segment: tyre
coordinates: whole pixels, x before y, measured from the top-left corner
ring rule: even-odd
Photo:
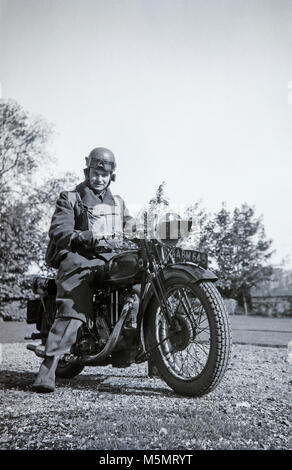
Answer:
[[[165,282],[165,293],[162,300],[166,303],[167,309],[170,313],[170,322],[168,322],[156,298],[154,296],[145,315],[146,325],[145,336],[147,345],[151,353],[151,360],[155,363],[162,378],[176,393],[187,396],[198,397],[211,392],[220,382],[226,369],[230,355],[231,335],[229,320],[222,297],[212,282],[208,281],[194,282],[186,273],[176,273]]]
[[[78,361],[77,361],[76,357],[71,354],[65,354],[59,361],[56,371],[56,376],[60,378],[72,378],[78,375],[84,368],[84,366]]]

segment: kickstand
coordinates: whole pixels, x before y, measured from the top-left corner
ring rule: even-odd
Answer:
[[[154,362],[149,357],[148,364],[148,377],[151,378],[157,377],[160,378],[160,375],[156,366]]]

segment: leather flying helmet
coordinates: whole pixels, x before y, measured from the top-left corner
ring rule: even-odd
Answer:
[[[112,151],[108,149],[102,147],[98,147],[93,149],[85,159],[87,168],[84,172],[87,172],[89,168],[99,169],[99,168],[105,171],[109,171],[111,174],[111,180],[114,181],[115,179],[115,175],[114,171],[116,167],[116,162],[115,157]]]

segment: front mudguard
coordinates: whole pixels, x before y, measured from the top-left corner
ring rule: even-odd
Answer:
[[[167,266],[163,271],[164,278],[167,280],[176,273],[179,274],[183,272],[188,276],[190,281],[197,282],[204,280],[208,280],[214,282],[218,280],[218,278],[212,271],[208,270],[189,262],[183,263],[178,263]],[[143,300],[143,315],[147,310],[147,308],[151,300],[155,294],[151,285],[150,285],[146,292],[145,296]]]
[[[213,272],[207,269],[201,267],[190,262],[185,262],[181,263],[178,263],[167,266],[163,271],[164,278],[167,280],[177,272],[178,275],[182,273],[186,274],[190,282],[198,282],[202,280],[206,280],[215,282],[219,279]],[[145,323],[146,325],[145,317],[147,314],[148,307],[155,296],[155,293],[151,285],[149,283],[147,288],[144,296],[143,296],[141,308],[139,312],[138,319],[138,325],[140,325],[140,335],[141,343],[143,346],[144,352],[146,352],[145,335]]]
[[[189,262],[180,263],[169,265],[163,272],[166,279],[176,271],[179,272],[183,272],[189,275],[191,280],[195,282],[202,280],[209,280],[214,282],[218,280],[218,278],[212,271],[208,270]]]

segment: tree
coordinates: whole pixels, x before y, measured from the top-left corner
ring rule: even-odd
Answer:
[[[185,249],[190,249],[203,251],[207,251],[206,229],[206,225],[208,224],[210,216],[202,205],[202,201],[201,200],[191,205],[186,207],[184,211],[183,218],[192,220],[192,225],[191,230],[188,237],[185,238],[180,244],[181,247]]]
[[[65,184],[72,184],[75,180],[74,175],[68,173],[58,178],[54,177],[43,179],[42,183],[36,182],[42,178],[41,172],[47,174],[49,167],[54,162],[46,149],[53,132],[52,127],[39,117],[33,117],[16,102],[10,100],[6,101],[2,100],[0,104],[0,214],[1,220],[0,243],[0,256],[1,260],[0,275],[0,297],[21,297],[22,280],[33,262],[41,269],[45,269],[44,256],[46,248],[48,225],[58,193],[64,188]]]
[[[264,296],[269,295],[275,296],[282,295],[291,295],[292,289],[292,270],[285,269],[285,265],[283,264],[275,267],[273,273],[270,279],[265,280],[257,285],[255,289],[253,289],[253,295],[260,295]]]
[[[236,298],[244,307],[245,314],[247,311],[247,305],[250,301],[250,292],[252,287],[257,285],[264,280],[270,279],[273,272],[273,266],[268,262],[273,253],[271,250],[272,240],[266,238],[263,222],[261,217],[256,216],[254,207],[250,207],[245,203],[239,208],[235,208],[232,214],[228,211],[225,204],[223,204],[221,210],[210,220],[206,226],[205,238],[209,254],[219,278],[221,282],[221,291],[227,297]]]
[[[155,197],[150,199],[149,203],[150,207],[154,208],[156,207],[163,206],[161,207],[169,206],[169,201],[167,197],[165,195],[165,187],[166,183],[164,180],[158,187],[158,188],[156,191]]]
[[[0,100],[0,193],[2,196],[13,191],[16,193],[20,183],[23,185],[31,182],[31,178],[34,172],[43,165],[48,156],[46,150],[46,146],[52,134],[52,127],[47,124],[41,117],[31,117],[16,101],[8,100]]]
[[[169,199],[165,194],[165,189],[166,183],[164,180],[158,187],[153,198],[150,199],[148,206],[143,208],[137,217],[137,219],[141,221],[144,216],[144,228],[147,221],[148,235],[152,233],[153,228],[158,220],[166,213],[177,214],[183,220],[187,220],[192,219],[193,222],[191,230],[189,235],[179,242],[178,246],[187,249],[193,249],[206,251],[206,245],[205,226],[209,219],[209,215],[202,206],[202,200],[186,207],[172,207],[170,204]]]
[[[154,235],[153,230],[158,219],[162,214],[166,212],[167,208],[169,207],[169,203],[168,199],[165,195],[165,186],[166,184],[164,180],[158,187],[153,198],[150,199],[149,203],[141,208],[136,215],[135,220],[136,218],[137,229],[136,236],[141,237],[146,236],[152,238]]]

